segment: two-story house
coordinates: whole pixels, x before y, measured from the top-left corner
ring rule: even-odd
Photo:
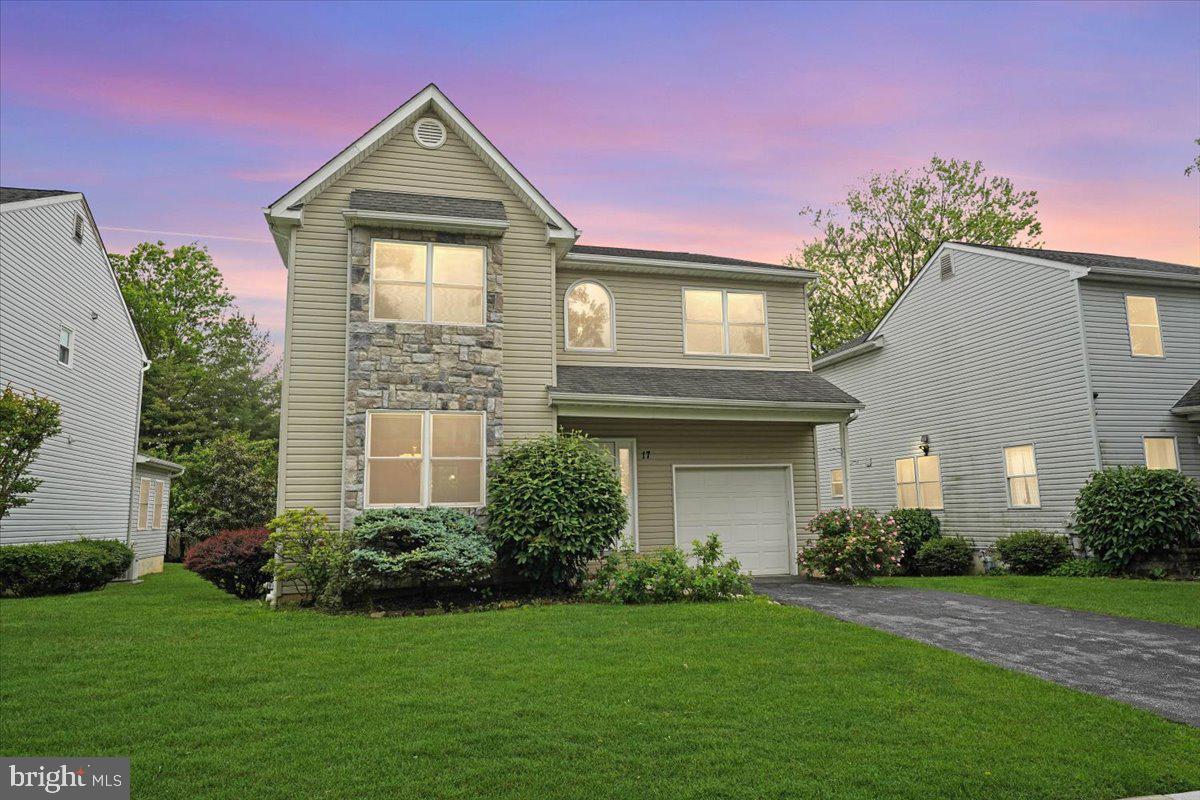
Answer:
[[[128,543],[137,556],[128,577],[161,570],[165,550],[170,482],[183,469],[176,464],[137,454],[143,372],[148,363],[87,202],[81,193],[61,190],[0,188],[0,384],[24,393],[36,392],[59,403],[62,432],[46,440],[30,467],[30,474],[42,481],[28,505],[13,510],[0,523],[0,545],[61,541],[81,538],[116,539]]]
[[[872,332],[816,359],[815,369],[867,404],[847,428],[848,452],[837,429],[818,429],[823,506],[927,507],[942,518],[944,533],[967,537],[982,547],[1011,532],[1033,528],[1062,532],[1068,524],[1078,491],[1094,471],[1115,464],[1180,470],[1200,479],[1200,271],[1185,265],[1097,254],[947,243],[939,249]]]
[[[611,455],[632,508],[627,536],[643,551],[718,533],[729,551],[757,574],[786,574],[794,570],[797,530],[818,505],[814,424],[844,422],[860,403],[810,370],[806,289],[814,274],[773,264],[696,254],[576,245],[581,232],[526,179],[435,85],[427,87],[264,210],[288,273],[279,488],[280,509],[313,505],[344,526],[368,507],[446,505],[475,509],[486,505],[487,465],[506,443],[560,429],[577,429],[596,437]]]

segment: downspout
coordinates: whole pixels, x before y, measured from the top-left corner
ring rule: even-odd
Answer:
[[[1097,417],[1095,405],[1095,395],[1090,373],[1090,364],[1087,343],[1087,329],[1080,280],[1080,275],[1074,279],[1075,289],[1077,320],[1079,325],[1081,349],[1089,424],[1092,441],[1094,465],[1096,471],[1102,469],[1102,457],[1098,433]]]
[[[839,423],[839,433],[842,458],[843,480],[843,489],[844,493],[843,504],[845,508],[853,508],[851,489],[850,458],[849,449],[848,424],[857,418],[857,412],[852,412],[846,419]]]
[[[129,497],[127,505],[127,519],[126,544],[133,551],[134,513],[134,495],[137,476],[137,458],[140,447],[140,432],[141,410],[144,388],[144,377],[151,365],[151,361],[143,356],[142,364],[138,377],[138,390],[135,414],[135,432],[129,486]],[[137,581],[137,558],[135,553],[134,559],[126,575],[129,581]]]

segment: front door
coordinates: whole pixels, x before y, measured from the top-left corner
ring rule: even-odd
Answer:
[[[629,514],[626,524],[619,541],[613,544],[637,549],[636,461],[635,463],[636,443],[633,438],[613,438],[611,439],[597,439],[596,443],[602,448],[609,457],[619,477]]]

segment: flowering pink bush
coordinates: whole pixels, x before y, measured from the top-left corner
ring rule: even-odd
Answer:
[[[891,515],[880,516],[868,509],[836,509],[814,516],[807,527],[819,538],[802,547],[798,559],[800,571],[810,575],[819,575],[830,580],[849,582],[869,581],[873,577],[888,575],[899,569],[903,548],[899,535],[899,525]]]

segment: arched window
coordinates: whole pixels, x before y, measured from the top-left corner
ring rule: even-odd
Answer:
[[[581,280],[571,285],[565,294],[565,322],[564,329],[566,350],[591,350],[610,351],[615,350],[615,308],[611,293],[600,283],[590,280]]]

